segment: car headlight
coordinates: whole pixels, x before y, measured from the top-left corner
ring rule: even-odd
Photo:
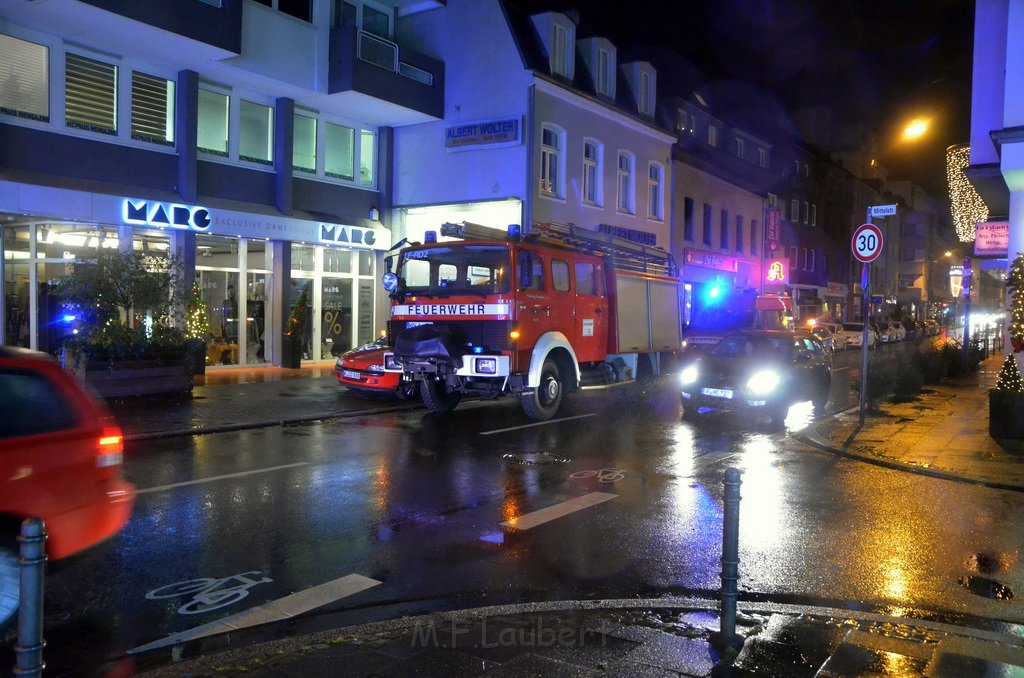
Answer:
[[[780,380],[778,373],[769,370],[765,370],[756,373],[748,380],[747,387],[752,393],[759,394],[766,394],[770,393],[778,387]]]
[[[367,367],[367,372],[378,372],[376,373],[384,372],[384,365],[380,364],[372,364]]]
[[[698,372],[696,366],[689,366],[684,368],[680,374],[679,380],[682,385],[686,385],[694,383],[698,377]]]

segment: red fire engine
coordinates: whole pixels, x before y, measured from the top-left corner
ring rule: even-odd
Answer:
[[[660,373],[665,359],[680,349],[680,332],[677,270],[669,253],[619,237],[564,224],[541,224],[525,229],[513,225],[503,240],[500,231],[465,222],[442,225],[441,235],[464,240],[438,242],[435,232],[426,233],[426,242],[401,250],[393,273],[389,256],[383,282],[393,301],[389,333],[402,380],[417,382],[424,404],[434,412],[450,412],[466,394],[488,398],[504,395],[518,396],[528,417],[542,421],[556,414],[564,394],[578,390],[584,383],[601,383]]]

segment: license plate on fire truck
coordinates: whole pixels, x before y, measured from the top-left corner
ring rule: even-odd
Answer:
[[[704,387],[706,388],[702,388],[702,394],[705,395],[724,398],[733,398],[733,391],[729,389],[722,389],[710,388]]]

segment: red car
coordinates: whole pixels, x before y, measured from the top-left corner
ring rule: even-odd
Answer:
[[[16,539],[23,519],[37,516],[45,521],[47,555],[50,560],[58,560],[82,551],[118,533],[128,521],[134,504],[135,487],[122,479],[123,435],[104,403],[88,391],[52,357],[36,351],[0,346],[0,630],[16,622],[19,599],[18,547]]]
[[[374,342],[351,350],[340,355],[336,361],[335,374],[340,384],[353,391],[362,394],[379,394],[394,395],[401,399],[406,399],[415,395],[415,384],[408,382],[401,382],[401,373],[385,371],[385,354],[392,352],[385,336]]]

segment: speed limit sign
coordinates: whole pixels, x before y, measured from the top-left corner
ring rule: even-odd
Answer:
[[[880,255],[883,245],[883,237],[881,231],[876,225],[869,223],[865,223],[858,227],[853,234],[851,245],[853,254],[856,259],[864,263],[868,263],[874,260]]]

